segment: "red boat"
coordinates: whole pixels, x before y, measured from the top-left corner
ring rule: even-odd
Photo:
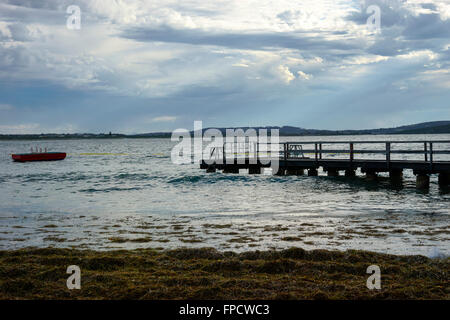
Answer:
[[[62,160],[66,158],[66,153],[54,152],[49,152],[47,153],[36,153],[16,154],[12,154],[12,159],[15,161],[21,162],[36,161],[51,161]]]

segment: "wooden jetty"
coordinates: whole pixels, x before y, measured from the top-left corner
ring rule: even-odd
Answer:
[[[251,143],[224,143],[221,149],[216,147],[209,150],[210,159],[201,159],[200,168],[212,172],[222,169],[224,173],[239,173],[239,169],[248,169],[250,174],[259,174],[263,168],[271,167],[271,161],[277,161],[278,165],[276,175],[304,175],[306,170],[309,176],[317,176],[319,167],[330,176],[339,176],[341,171],[348,177],[354,177],[358,168],[368,179],[375,180],[379,172],[388,172],[391,179],[395,181],[401,181],[403,174],[403,170],[410,169],[416,176],[416,184],[418,188],[429,188],[430,174],[437,174],[439,178],[439,185],[447,187],[450,183],[450,155],[450,144],[450,140],[438,140],[434,141],[325,141],[303,142],[289,142],[279,143],[276,148],[255,142]],[[383,145],[375,149],[373,145]]]

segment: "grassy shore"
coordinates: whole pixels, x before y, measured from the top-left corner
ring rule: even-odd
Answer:
[[[166,251],[149,249],[103,252],[83,250],[49,248],[45,249],[25,249],[13,251],[0,251],[0,299],[450,299],[449,273],[450,259],[431,259],[421,256],[397,256],[361,251],[349,251],[345,252],[318,250],[308,251],[298,248],[280,251],[234,253],[230,252],[219,252],[213,249],[181,249]],[[374,264],[381,268],[381,290],[368,290],[365,282],[369,276],[366,272],[367,267]],[[78,265],[81,269],[81,290],[68,290],[66,286],[68,265]]]

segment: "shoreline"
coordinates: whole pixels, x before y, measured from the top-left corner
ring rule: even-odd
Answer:
[[[136,216],[128,215],[83,215],[73,214],[69,216],[61,214],[52,214],[28,215],[28,219],[22,219],[18,216],[4,217],[4,226],[0,232],[0,250],[12,250],[47,247],[104,251],[114,250],[159,249],[170,250],[187,247],[194,248],[212,247],[220,251],[230,251],[241,252],[250,251],[283,250],[292,247],[298,247],[308,250],[318,249],[343,251],[348,250],[368,250],[374,252],[398,255],[422,255],[428,257],[449,256],[448,242],[450,217],[439,206],[432,215],[426,215],[427,208],[417,206],[416,211],[407,211],[400,214],[392,210],[375,212],[362,215],[341,213],[308,215],[269,214],[265,215],[211,215],[161,215],[153,214]]]
[[[433,259],[422,256],[412,256],[394,255],[355,250],[341,251],[317,250],[307,251],[300,248],[266,251],[246,251],[239,253],[228,251],[218,251],[212,248],[162,250],[144,249],[104,251],[48,248],[0,250],[0,299],[148,299],[155,300],[190,299],[211,300],[260,299],[264,300],[309,299],[450,299],[450,284],[449,280],[450,258]],[[81,270],[81,290],[67,290],[66,281],[69,276],[66,272],[69,265],[78,265]],[[372,265],[379,265],[381,272],[381,290],[369,290],[366,285],[368,276],[367,268]]]
[[[155,140],[160,139],[171,140],[171,134],[166,135],[158,136],[123,136],[111,137],[107,136],[89,137],[16,137],[12,138],[0,136],[0,141],[58,141],[89,140],[115,140],[138,139],[136,140],[145,139],[153,139]],[[334,134],[303,134],[301,135],[283,134],[278,135],[281,137],[330,137],[361,136],[372,136],[395,135],[393,136],[408,135],[446,135],[450,134],[446,132],[444,133],[404,133],[400,132],[398,133],[361,133],[347,134],[349,133],[341,134],[338,133]]]

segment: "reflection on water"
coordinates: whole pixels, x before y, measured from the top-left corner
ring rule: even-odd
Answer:
[[[195,164],[178,166],[170,162],[170,150],[174,143],[163,139],[122,139],[118,140],[21,141],[0,141],[0,153],[5,156],[0,160],[0,249],[8,249],[32,246],[86,247],[100,249],[145,247],[212,246],[225,250],[267,249],[295,246],[344,250],[354,248],[404,254],[417,253],[428,255],[437,250],[449,255],[449,190],[437,187],[437,177],[432,177],[430,191],[417,191],[413,174],[405,170],[403,183],[394,185],[382,177],[376,182],[369,182],[362,178],[289,176],[281,177],[262,175],[206,173]],[[12,163],[8,153],[25,152],[37,144],[52,151],[68,151],[68,158],[62,162]],[[379,139],[450,140],[450,135],[423,136],[293,137],[289,141],[326,140],[374,140]]]

